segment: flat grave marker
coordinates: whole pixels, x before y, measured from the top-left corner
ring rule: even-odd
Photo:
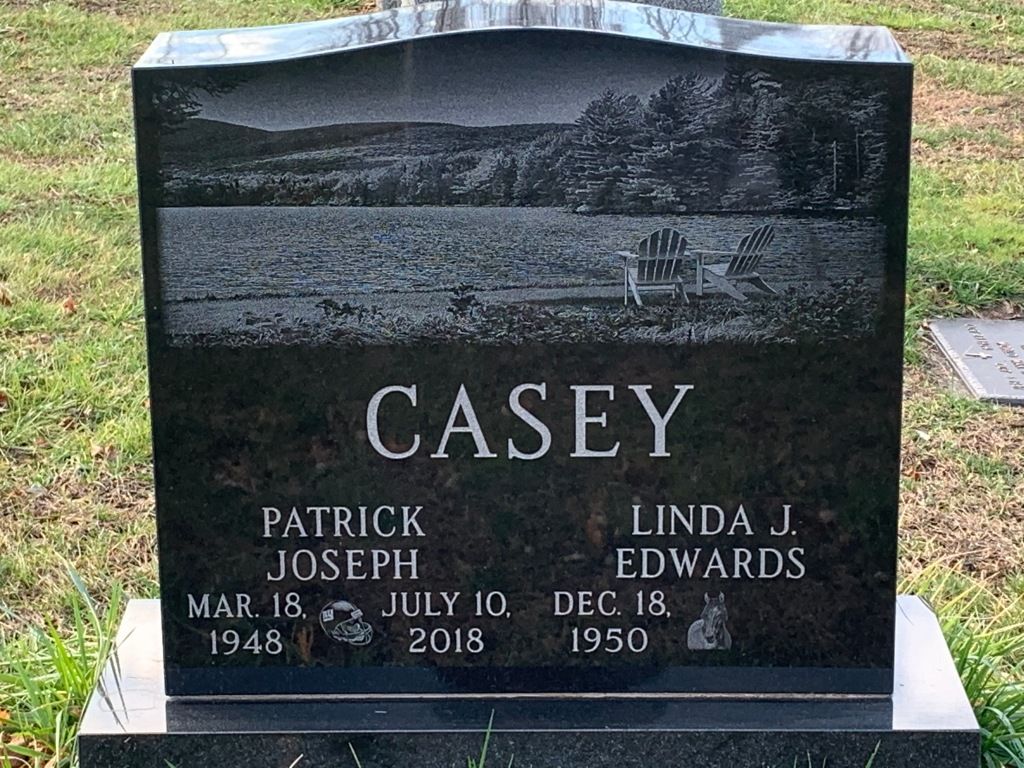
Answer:
[[[928,326],[939,348],[971,393],[979,399],[1007,405],[1024,405],[1024,320],[989,320],[974,318],[930,319]]]

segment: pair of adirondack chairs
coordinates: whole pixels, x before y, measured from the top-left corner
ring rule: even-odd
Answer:
[[[618,251],[624,262],[624,304],[628,304],[631,293],[638,306],[643,306],[641,292],[671,292],[688,304],[690,292],[700,296],[708,289],[723,293],[738,301],[747,301],[747,297],[735,286],[740,283],[746,283],[764,292],[773,294],[778,293],[762,279],[757,270],[766,250],[774,238],[774,227],[770,224],[761,226],[741,239],[735,251],[694,251],[695,279],[693,285],[684,282],[687,269],[686,240],[676,229],[664,228],[649,235],[639,242],[636,254]],[[707,263],[718,256],[729,256],[728,262]]]

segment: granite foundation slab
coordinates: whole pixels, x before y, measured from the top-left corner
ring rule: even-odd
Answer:
[[[919,598],[903,596],[897,599],[895,686],[893,697],[728,697],[710,696],[549,698],[545,697],[382,697],[374,699],[330,698],[168,698],[164,696],[159,601],[132,601],[121,629],[117,664],[109,663],[102,685],[86,711],[79,738],[82,768],[236,768],[443,766],[465,765],[466,756],[479,756],[489,721],[494,717],[486,762],[501,766],[569,768],[603,766],[818,766],[843,767],[978,766],[979,730],[933,612]]]

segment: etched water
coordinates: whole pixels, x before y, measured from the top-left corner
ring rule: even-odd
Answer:
[[[577,214],[554,208],[388,207],[314,207],[248,207],[166,208],[159,211],[162,284],[165,302],[272,297],[333,296],[451,290],[466,283],[477,290],[617,285],[622,279],[621,251],[633,251],[642,237],[664,226],[677,228],[688,240],[687,250],[733,251],[741,237],[766,222],[775,225],[775,237],[758,270],[770,282],[828,282],[857,277],[878,278],[883,274],[884,230],[880,223],[865,223],[864,218],[779,216],[774,214],[634,216]],[[727,253],[713,259],[727,261]]]

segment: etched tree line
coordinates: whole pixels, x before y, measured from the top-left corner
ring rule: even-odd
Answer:
[[[243,173],[170,176],[170,204],[415,206],[434,205],[565,207],[578,213],[656,213],[756,209],[875,208],[883,193],[886,160],[885,103],[876,86],[862,86],[852,80],[781,81],[762,70],[729,68],[720,79],[690,73],[672,78],[646,100],[608,90],[589,103],[574,124],[548,131],[529,141],[484,150],[438,151],[359,169],[325,169],[316,173]]]

